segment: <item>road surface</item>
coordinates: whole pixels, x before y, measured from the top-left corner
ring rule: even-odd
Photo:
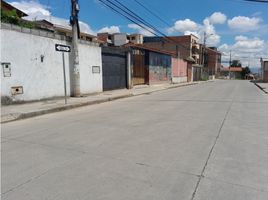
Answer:
[[[9,123],[2,125],[2,200],[8,200],[148,200],[260,200],[268,200],[268,96],[253,84],[247,81],[216,81],[180,88],[172,89],[154,93],[76,109]]]

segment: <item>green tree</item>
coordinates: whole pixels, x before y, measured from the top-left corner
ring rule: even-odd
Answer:
[[[240,61],[238,60],[232,60],[231,65],[231,67],[242,67],[242,65]]]
[[[244,80],[246,76],[247,75],[251,73],[251,72],[250,68],[248,66],[243,68],[242,69],[241,75]]]
[[[23,20],[17,15],[16,10],[13,10],[9,11],[1,9],[1,22],[12,24],[13,24],[23,27],[30,28],[34,28],[35,26],[35,24],[34,23],[29,21]]]
[[[19,25],[20,19],[17,14],[15,10],[8,11],[6,10],[1,9],[1,21],[7,23]]]

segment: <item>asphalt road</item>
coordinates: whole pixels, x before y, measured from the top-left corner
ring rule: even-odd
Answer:
[[[101,104],[9,123],[2,125],[2,200],[9,200],[157,200],[268,200],[268,96],[251,83],[247,81],[216,81],[180,88],[172,89],[141,96],[129,98]]]

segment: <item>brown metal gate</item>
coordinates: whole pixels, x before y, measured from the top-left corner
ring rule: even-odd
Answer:
[[[145,55],[143,51],[139,50],[133,50],[133,85],[147,84],[146,83],[146,72],[145,59]]]

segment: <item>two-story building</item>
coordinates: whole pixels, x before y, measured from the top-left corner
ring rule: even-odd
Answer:
[[[144,37],[143,41],[145,46],[148,46],[153,48],[160,49],[172,52],[175,54],[179,54],[179,58],[180,57],[184,59],[189,58],[193,60],[195,65],[196,63],[197,65],[201,64],[200,62],[200,46],[198,43],[198,37],[195,36],[191,34],[191,35],[178,36],[162,37]]]

